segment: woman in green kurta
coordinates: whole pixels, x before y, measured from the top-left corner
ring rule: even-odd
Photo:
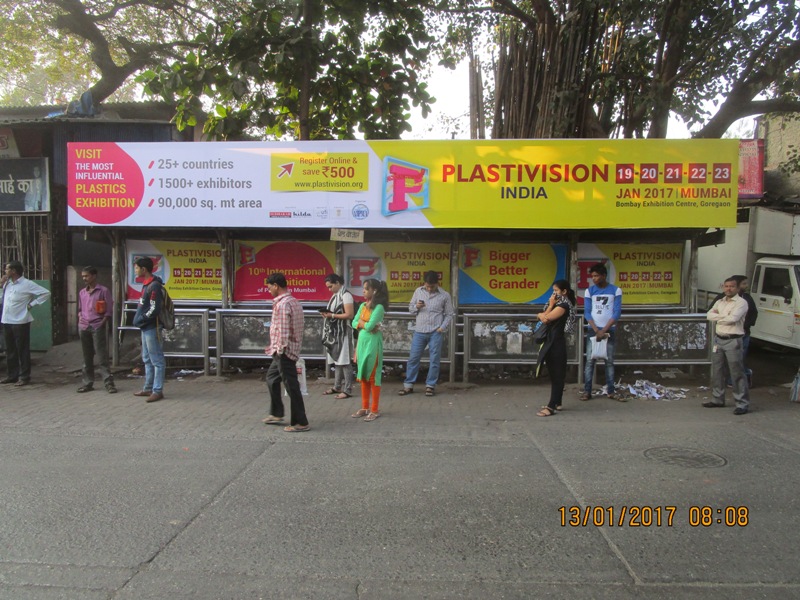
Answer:
[[[381,415],[378,411],[383,361],[383,343],[381,324],[388,306],[388,290],[385,282],[375,279],[369,279],[364,282],[363,293],[365,300],[360,307],[352,323],[353,328],[359,331],[355,360],[357,368],[356,377],[361,384],[362,408],[351,416],[355,418],[364,417],[364,421],[373,421]]]

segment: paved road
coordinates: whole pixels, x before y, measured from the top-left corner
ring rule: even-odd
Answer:
[[[148,405],[132,395],[141,382],[120,377],[116,396],[100,391],[76,395],[75,353],[61,351],[67,366],[38,361],[31,387],[0,389],[0,508],[0,599],[188,600],[277,598],[386,599],[674,598],[705,599],[800,598],[800,544],[798,537],[800,450],[800,405],[788,403],[788,388],[772,385],[753,389],[753,412],[743,417],[698,407],[706,393],[692,380],[671,382],[689,387],[689,398],[672,402],[637,400],[623,403],[602,399],[578,403],[576,385],[569,385],[563,413],[549,419],[536,418],[533,413],[547,398],[549,382],[443,386],[436,398],[395,396],[399,380],[384,385],[383,416],[372,424],[349,418],[357,402],[322,397],[323,382],[311,382],[308,405],[313,432],[292,435],[260,423],[267,406],[264,384],[254,375],[222,380],[200,377],[167,383],[165,401]]]

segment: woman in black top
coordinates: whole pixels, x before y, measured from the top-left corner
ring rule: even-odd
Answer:
[[[557,410],[561,410],[563,391],[566,379],[567,357],[565,333],[571,330],[574,324],[576,296],[567,280],[557,280],[553,286],[553,293],[544,311],[537,315],[544,327],[548,327],[548,332],[545,340],[540,347],[537,362],[536,377],[540,375],[542,364],[546,364],[551,378],[551,394],[549,404],[538,411],[537,416],[546,417],[555,415]]]

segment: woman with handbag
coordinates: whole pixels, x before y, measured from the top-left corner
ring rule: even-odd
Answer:
[[[544,311],[536,315],[546,331],[540,347],[537,362],[536,377],[540,375],[542,365],[546,363],[551,380],[551,392],[549,404],[537,412],[537,416],[546,417],[555,415],[562,407],[562,398],[566,378],[567,362],[566,342],[565,335],[574,325],[576,297],[567,280],[557,280],[553,285],[553,293]]]
[[[325,318],[323,329],[323,342],[329,361],[334,364],[335,372],[334,386],[322,393],[326,395],[335,395],[335,399],[343,399],[351,397],[354,377],[353,368],[351,363],[354,347],[354,338],[351,322],[355,313],[353,296],[344,286],[344,279],[336,273],[326,276],[325,285],[332,294],[326,309],[320,312]]]
[[[360,306],[359,311],[352,324],[359,331],[356,354],[357,378],[361,385],[362,408],[351,416],[355,418],[364,417],[364,421],[371,422],[379,417],[379,404],[383,362],[383,339],[381,329],[381,324],[388,306],[388,289],[385,282],[375,279],[369,279],[364,282],[363,295],[366,301]]]

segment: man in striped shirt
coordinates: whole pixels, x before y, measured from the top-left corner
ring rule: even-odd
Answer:
[[[290,398],[291,424],[283,429],[287,432],[304,432],[310,430],[303,399],[297,375],[297,362],[302,345],[304,321],[302,306],[287,289],[287,282],[283,273],[272,273],[267,280],[268,290],[274,298],[272,318],[270,328],[270,343],[264,352],[273,359],[266,375],[267,385],[271,400],[271,414],[262,421],[266,424],[284,424],[284,406],[281,396],[281,383],[282,381]]]
[[[453,303],[450,295],[439,287],[439,274],[434,271],[428,271],[423,275],[424,285],[415,291],[409,304],[409,312],[417,317],[403,390],[398,393],[402,396],[412,393],[417,378],[423,352],[428,346],[430,356],[428,373],[426,379],[426,396],[433,396],[439,376],[442,344],[445,333],[454,315]]]

